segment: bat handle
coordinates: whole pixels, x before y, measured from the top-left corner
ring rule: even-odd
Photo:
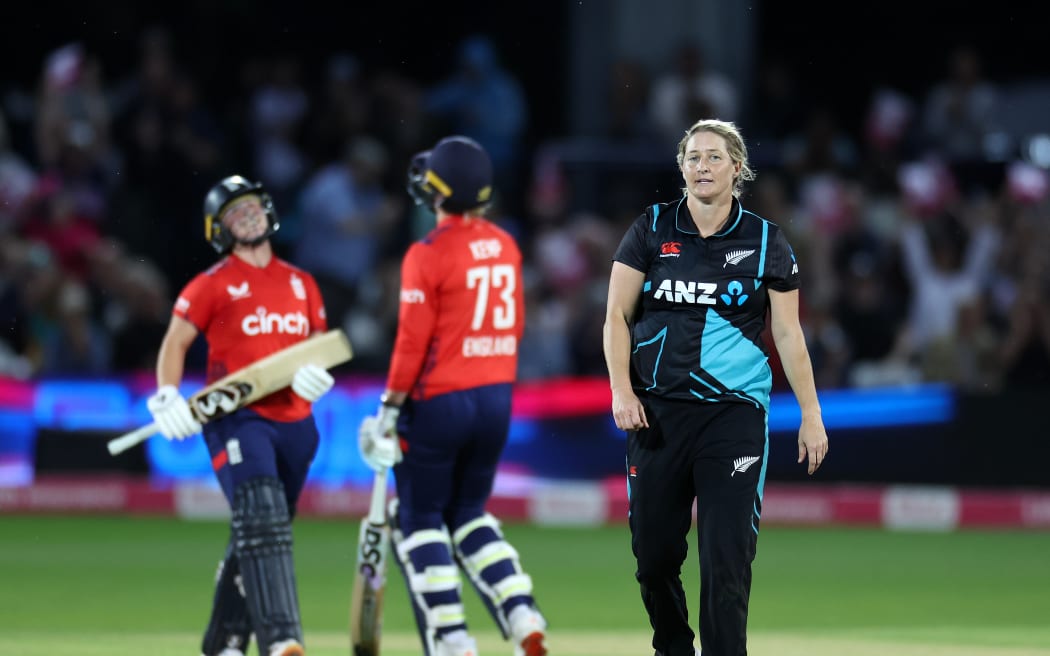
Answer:
[[[387,469],[382,469],[375,474],[368,518],[369,522],[376,525],[385,523],[385,507],[387,487]]]
[[[155,423],[151,423],[124,435],[109,441],[107,447],[111,455],[116,455],[144,441],[158,432],[158,428]]]

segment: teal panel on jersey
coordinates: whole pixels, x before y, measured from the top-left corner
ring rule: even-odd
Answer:
[[[657,385],[657,374],[667,335],[667,328],[666,326],[653,337],[638,343],[632,353],[641,354],[636,363],[638,374],[647,391],[654,389]]]
[[[737,392],[759,402],[768,413],[769,397],[772,385],[772,376],[765,353],[737,328],[712,309],[708,309],[701,344],[700,367],[729,390]]]
[[[769,222],[763,219],[762,222],[762,231],[760,255],[757,278],[761,279],[765,274],[765,266],[768,244],[769,226]]]

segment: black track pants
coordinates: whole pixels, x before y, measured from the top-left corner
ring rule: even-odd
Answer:
[[[687,555],[687,536],[692,520],[692,506],[696,499],[700,574],[700,643],[704,656],[746,655],[746,629],[752,565],[755,556],[768,444],[765,410],[745,403],[706,404],[643,399],[650,428],[628,433],[627,458],[630,505],[629,523],[642,598],[654,631],[653,645],[660,656],[694,656],[694,634],[689,625],[687,603],[679,573]]]

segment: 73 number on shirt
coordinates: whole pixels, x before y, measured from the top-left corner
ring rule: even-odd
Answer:
[[[501,330],[512,328],[516,321],[515,302],[514,293],[516,289],[516,276],[514,266],[507,264],[495,264],[497,265],[473,267],[467,270],[467,288],[477,290],[471,326],[472,330],[477,331],[482,329],[485,317],[488,313],[490,293],[499,296],[492,306],[492,324],[494,329]]]

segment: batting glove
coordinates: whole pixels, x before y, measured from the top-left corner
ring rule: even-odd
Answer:
[[[402,457],[396,425],[400,409],[394,406],[381,405],[376,415],[367,417],[362,422],[359,428],[359,450],[363,461],[374,471],[380,471],[388,469],[401,461]]]
[[[147,401],[147,407],[161,434],[169,440],[173,439],[182,440],[201,431],[201,425],[194,417],[186,400],[174,385],[163,385]]]
[[[291,387],[296,394],[311,403],[315,402],[332,388],[334,384],[334,377],[322,367],[312,364],[308,364],[299,368],[294,375]]]

